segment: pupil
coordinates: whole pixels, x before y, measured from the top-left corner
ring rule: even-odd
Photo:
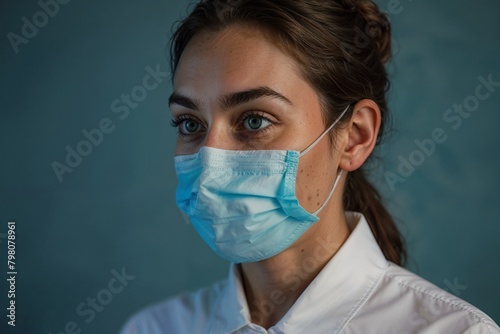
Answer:
[[[188,121],[186,124],[186,130],[189,132],[195,132],[197,129],[197,123],[193,121]]]
[[[262,123],[262,119],[257,117],[252,117],[250,118],[249,119],[249,125],[251,129],[255,130],[261,127]]]

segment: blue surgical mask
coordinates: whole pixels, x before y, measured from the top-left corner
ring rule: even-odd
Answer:
[[[288,248],[312,225],[319,220],[317,215],[329,201],[340,179],[341,169],[326,200],[315,212],[309,213],[300,205],[295,193],[296,181],[299,158],[308,152],[333,128],[346,112],[347,107],[333,124],[304,151],[284,150],[227,150],[203,146],[196,154],[175,156],[175,167],[178,179],[176,194],[177,205],[189,218],[191,223],[203,239],[216,254],[234,263],[254,262],[270,258]]]

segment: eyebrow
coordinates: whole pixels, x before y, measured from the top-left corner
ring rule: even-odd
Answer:
[[[226,110],[251,101],[264,97],[271,97],[282,101],[290,105],[294,105],[291,101],[283,95],[272,89],[266,86],[256,88],[238,92],[231,93],[220,98],[219,103],[222,109]],[[199,102],[175,92],[173,92],[169,98],[169,105],[176,104],[192,110],[199,111]]]

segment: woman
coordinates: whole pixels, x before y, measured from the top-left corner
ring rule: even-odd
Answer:
[[[207,0],[199,3],[177,29],[172,40],[173,92],[169,101],[178,135],[175,161],[178,178],[177,203],[206,243],[219,255],[232,262],[229,279],[197,292],[172,299],[145,310],[131,319],[122,333],[427,333],[500,333],[496,324],[482,312],[402,268],[405,252],[401,236],[374,188],[363,174],[362,167],[381,138],[388,115],[385,93],[389,85],[384,65],[390,59],[390,27],[386,18],[372,1],[332,0]]]

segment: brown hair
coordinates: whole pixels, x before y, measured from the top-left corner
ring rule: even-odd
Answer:
[[[171,42],[171,69],[174,74],[183,51],[193,36],[203,30],[216,30],[238,23],[250,24],[258,28],[285,52],[293,57],[299,63],[302,76],[314,87],[319,97],[324,113],[325,123],[330,124],[350,104],[350,108],[341,121],[346,122],[352,115],[352,105],[365,98],[373,100],[379,107],[383,118],[377,142],[379,142],[389,115],[385,95],[389,87],[389,83],[384,65],[391,57],[390,26],[387,18],[371,0],[202,0],[194,8],[187,18],[181,21],[173,34]],[[348,173],[344,194],[344,209],[351,211],[357,211],[364,214],[378,243],[387,259],[397,264],[403,264],[406,256],[403,240],[391,216],[381,202],[380,194],[368,180],[362,168]]]

